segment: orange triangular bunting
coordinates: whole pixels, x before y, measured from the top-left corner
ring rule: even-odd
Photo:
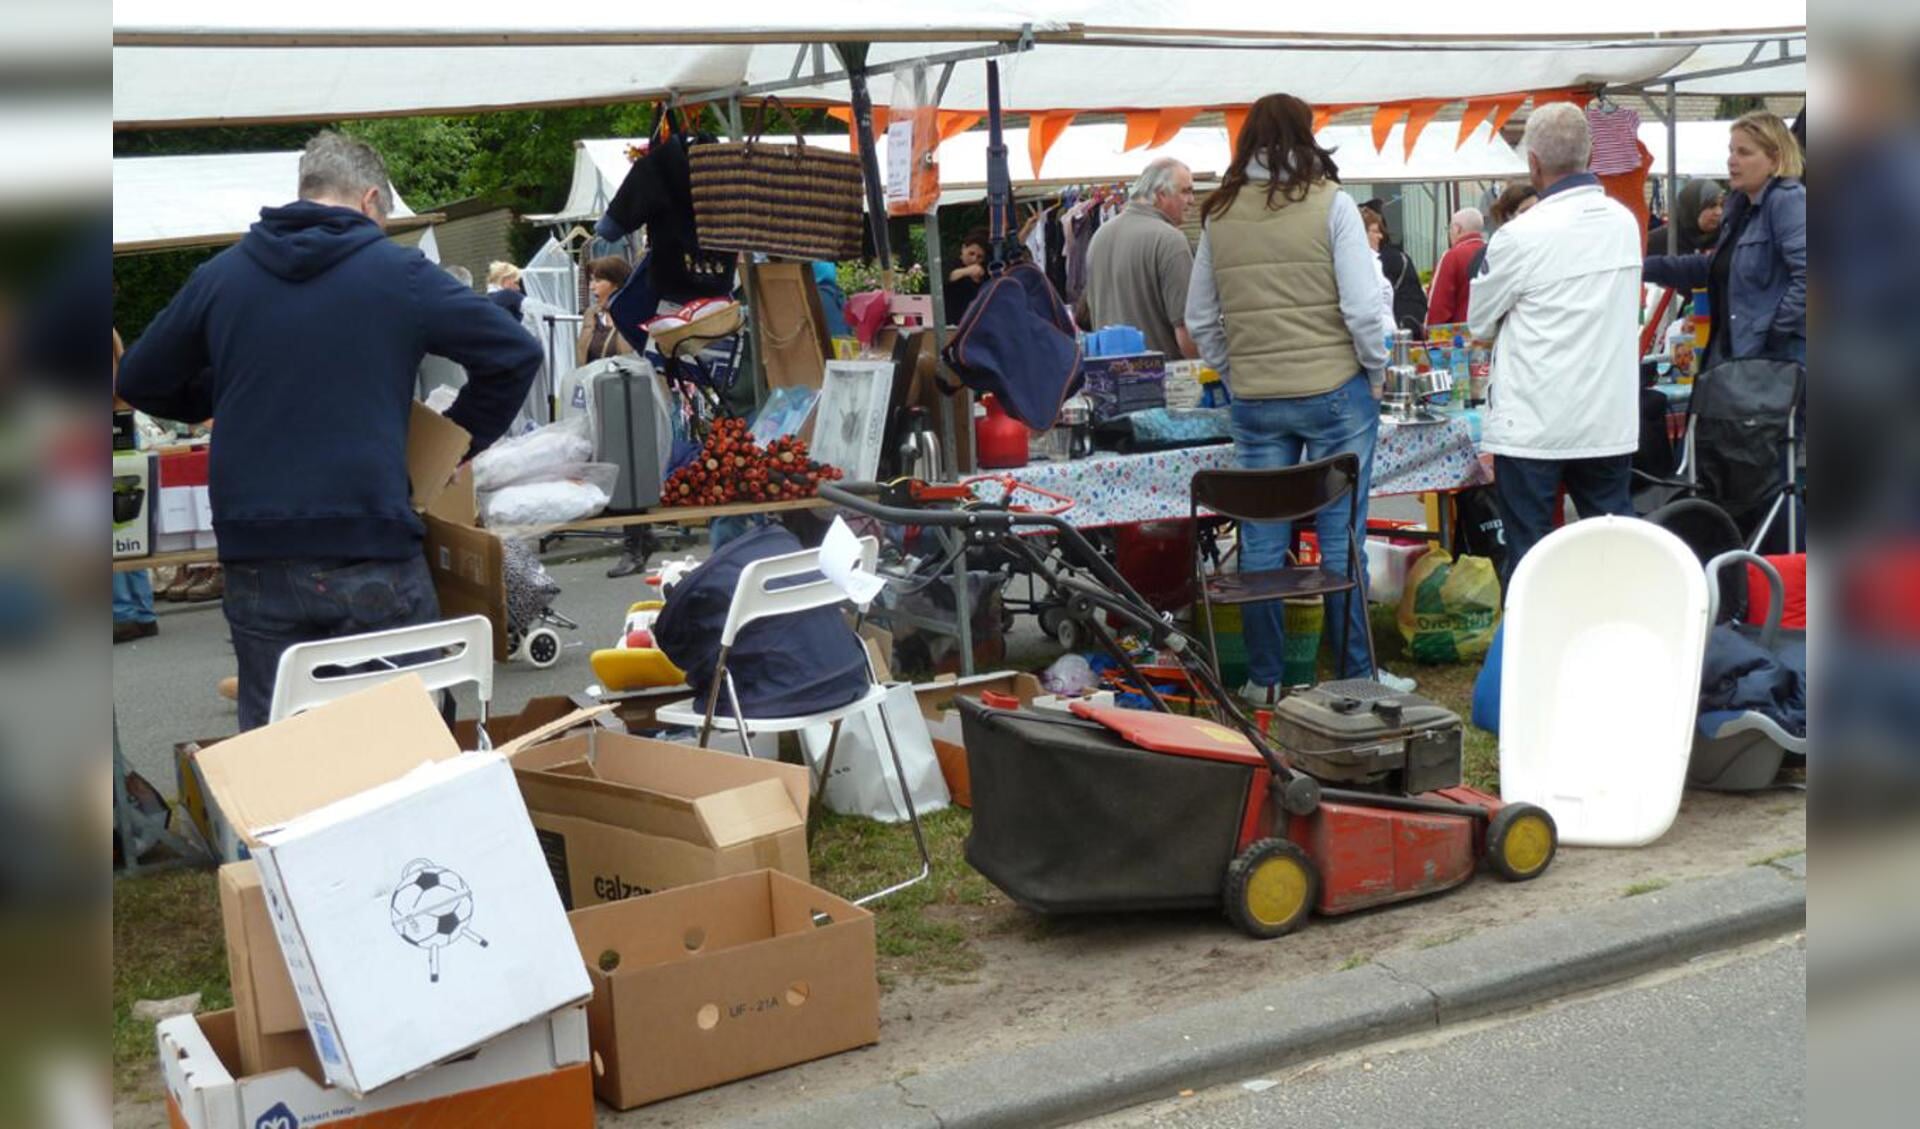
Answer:
[[[1477,128],[1486,121],[1496,105],[1495,101],[1488,100],[1468,101],[1464,110],[1456,143],[1456,149],[1461,148]]]
[[[1028,127],[1029,155],[1034,175],[1038,177],[1046,154],[1075,117],[1073,112],[1058,112],[1049,114],[1033,114],[1029,116]]]
[[[1123,152],[1129,151],[1149,145],[1152,141],[1158,127],[1159,111],[1148,110],[1146,111],[1130,111],[1125,114],[1126,128]]]
[[[1526,101],[1526,95],[1518,95],[1502,99],[1497,102],[1491,121],[1492,131],[1496,134],[1500,133],[1506,126],[1512,117]]]
[[[1441,108],[1443,103],[1434,101],[1416,103],[1411,107],[1404,131],[1404,155],[1410,160],[1419,136]]]
[[[1224,112],[1229,154],[1237,150],[1239,137],[1245,125],[1249,111],[1248,107],[1227,108]]]
[[[1321,107],[1314,110],[1311,128],[1315,135],[1325,129],[1333,115],[1332,107]]]
[[[1384,105],[1377,109],[1372,122],[1372,136],[1377,152],[1383,151],[1384,147],[1394,125],[1404,119],[1409,114],[1409,106],[1403,105]]]
[[[971,129],[981,121],[984,115],[974,113],[941,111],[938,116],[940,141],[944,142]]]
[[[1198,107],[1192,108],[1169,108],[1160,110],[1150,147],[1159,147],[1174,139],[1178,132],[1200,112]]]

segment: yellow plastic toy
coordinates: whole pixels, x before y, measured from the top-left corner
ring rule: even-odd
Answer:
[[[681,685],[685,683],[685,674],[671,662],[663,652],[651,644],[651,628],[664,604],[662,600],[647,600],[630,605],[621,636],[614,647],[594,651],[590,657],[591,668],[606,691],[613,693]]]

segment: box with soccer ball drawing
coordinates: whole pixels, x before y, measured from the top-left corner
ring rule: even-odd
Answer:
[[[587,1023],[581,1006],[550,1014],[487,1043],[471,1055],[358,1098],[294,1067],[261,1073],[245,1072],[238,1067],[235,1013],[219,1012],[166,1019],[156,1029],[161,1072],[167,1092],[169,1123],[175,1129],[292,1129],[323,1124],[333,1129],[415,1126],[512,1127],[516,1129],[591,1129],[595,1121]]]
[[[498,753],[460,753],[418,678],[404,677],[211,747],[201,758],[207,784],[248,844],[258,867],[273,927],[326,1081],[358,1096],[404,1078],[590,995],[591,989],[511,769]]]

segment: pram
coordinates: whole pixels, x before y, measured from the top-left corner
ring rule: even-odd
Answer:
[[[1702,373],[1693,383],[1679,468],[1675,477],[1665,478],[1635,470],[1635,512],[1647,516],[1680,499],[1702,499],[1720,507],[1732,518],[1748,549],[1761,552],[1776,528],[1784,526],[1786,552],[1803,550],[1801,417],[1804,399],[1805,367],[1794,361],[1750,358],[1722,363]]]
[[[525,660],[538,669],[547,669],[557,662],[561,652],[560,638],[554,628],[577,629],[578,624],[551,608],[552,601],[562,590],[531,547],[526,542],[502,538],[502,549],[509,658]]]
[[[1510,881],[1535,878],[1549,866],[1558,838],[1547,812],[1459,785],[1458,719],[1428,702],[1366,682],[1332,683],[1299,695],[1292,734],[1313,733],[1279,748],[1231,698],[1206,660],[1205,644],[1153,609],[1079,531],[1059,516],[980,505],[967,487],[902,480],[892,483],[821,483],[822,499],[886,524],[949,529],[968,546],[996,546],[1065,597],[1067,614],[1114,658],[1153,708],[1150,712],[1074,703],[1071,717],[964,700],[960,706],[975,820],[966,848],[967,861],[1015,900],[1042,913],[1219,906],[1249,935],[1273,938],[1297,928],[1313,912],[1337,914],[1438,892],[1468,881],[1482,858]],[[1177,662],[1211,709],[1211,718],[1177,716],[1105,624],[1105,615],[1146,635],[1153,649]],[[1043,533],[1080,574],[1056,568],[1050,551],[1022,533]],[[1451,736],[1452,758],[1425,755]]]

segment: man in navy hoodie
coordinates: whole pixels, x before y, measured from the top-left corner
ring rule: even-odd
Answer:
[[[210,454],[210,493],[226,588],[224,605],[238,662],[239,725],[244,731],[266,723],[279,656],[292,643],[428,622],[438,618],[437,602],[422,551],[423,523],[411,510],[405,451],[416,372],[424,354],[442,355],[465,367],[469,379],[446,415],[474,436],[470,456],[494,442],[509,426],[543,360],[541,346],[509,315],[382,231],[392,200],[384,162],[371,145],[328,131],[310,141],[300,161],[299,201],[266,210],[239,244],[202,265],[122,360],[118,395],[150,415],[175,420],[216,419]]]

